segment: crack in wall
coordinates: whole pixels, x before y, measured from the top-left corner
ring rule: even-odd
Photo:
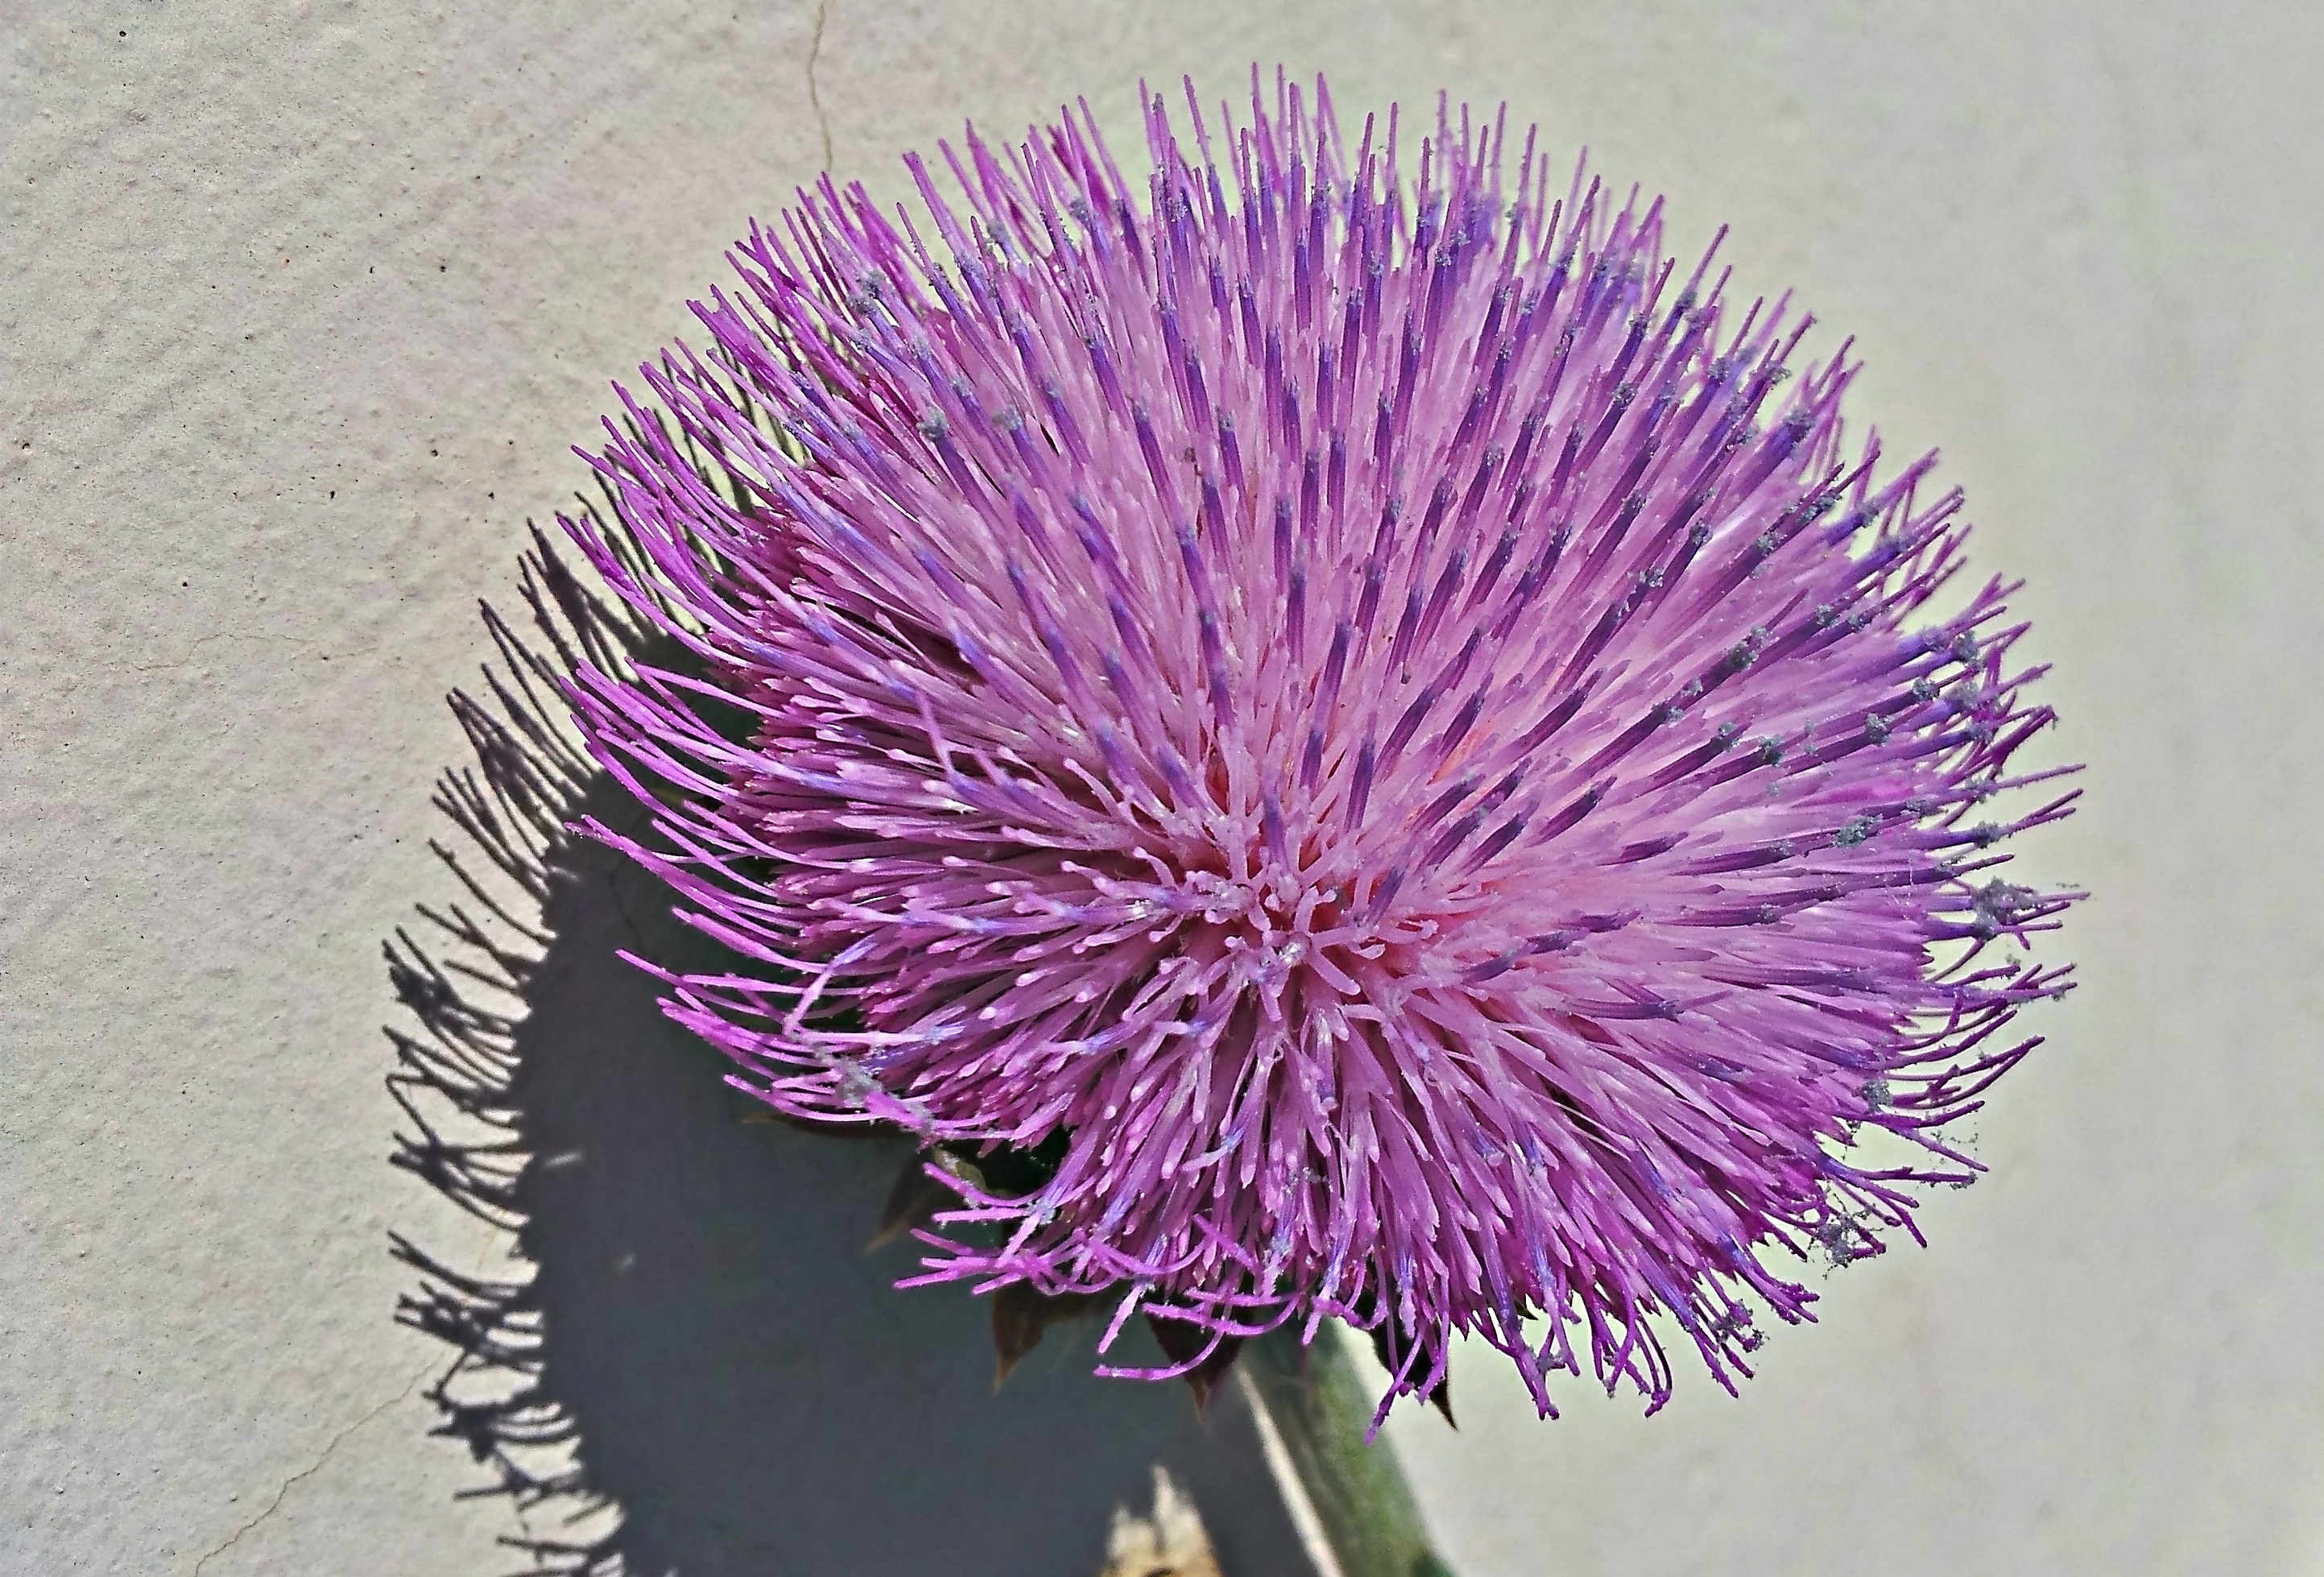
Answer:
[[[266,643],[306,650],[334,644],[327,639],[272,631],[211,631],[187,640],[179,649],[180,655],[147,661],[120,661],[110,665],[130,672],[148,674],[199,667],[199,659],[193,654],[196,649],[217,641]],[[364,655],[381,649],[381,643],[375,641],[363,646],[336,650],[321,654],[324,661]]]
[[[809,51],[806,66],[807,85],[810,106],[816,118],[821,142],[823,170],[829,171],[833,161],[833,142],[827,115],[820,102],[816,72],[830,0],[817,0]]]
[[[205,1566],[275,1514],[292,1488],[322,1469],[343,1443],[365,1425],[412,1395],[416,1388],[433,1369],[433,1364],[415,1374],[398,1393],[378,1404],[335,1434],[311,1463],[284,1480],[263,1508],[217,1545],[198,1557],[192,1569],[193,1577],[198,1577]]]

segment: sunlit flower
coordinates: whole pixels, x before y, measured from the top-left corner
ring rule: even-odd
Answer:
[[[1435,1390],[1452,1333],[1478,1333],[1515,1359],[1545,1413],[1559,1368],[1667,1396],[1659,1314],[1730,1385],[1758,1341],[1753,1311],[1799,1319],[1813,1296],[1762,1260],[1860,1258],[1911,1220],[1911,1185],[1968,1180],[1977,1167],[1941,1136],[2030,1045],[2000,1035],[2019,1006],[2065,983],[2016,954],[2070,897],[1999,881],[2002,839],[2066,813],[2070,794],[1988,820],[1986,800],[2060,771],[2011,774],[2011,758],[2052,716],[2027,700],[1998,582],[1950,595],[1968,530],[1927,458],[1884,470],[1877,440],[1842,441],[1848,351],[1788,377],[1808,321],[1779,303],[1727,304],[1710,255],[1689,268],[1664,254],[1662,207],[1558,174],[1526,139],[1444,109],[1415,160],[1393,115],[1344,140],[1320,82],[1311,100],[1278,81],[1241,123],[1190,109],[1191,144],[1146,100],[1153,174],[1126,180],[1084,111],[1011,148],[944,150],[964,208],[910,158],[932,235],[828,181],[737,251],[738,285],[696,306],[710,343],[660,358],[597,463],[642,574],[586,522],[573,527],[604,571],[694,650],[694,670],[581,671],[574,698],[599,759],[657,807],[656,845],[628,844],[747,965],[733,975],[670,977],[669,1012],[729,1053],[759,1098],[795,1117],[908,1129],[960,1197],[927,1231],[923,1279],[970,1279],[1156,1315],[1184,1368],[1279,1323],[1339,1316],[1379,1332],[1404,1392]]]

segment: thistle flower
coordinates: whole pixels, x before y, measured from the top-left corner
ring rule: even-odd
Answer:
[[[1114,1302],[1107,1340],[1143,1310],[1182,1371],[1214,1370],[1242,1336],[1334,1315],[1375,1332],[1402,1393],[1437,1392],[1452,1333],[1476,1333],[1514,1359],[1545,1415],[1558,1369],[1666,1399],[1673,1324],[1725,1386],[1748,1372],[1755,1308],[1798,1321],[1813,1295],[1766,1263],[1821,1249],[1845,1262],[1913,1228],[1914,1184],[1968,1181],[1978,1165],[1941,1136],[2033,1043],[2002,1037],[2018,1007],[2067,982],[2014,954],[2072,898],[1999,881],[2000,841],[2067,813],[2071,793],[1995,822],[1985,801],[2070,769],[2011,775],[2011,758],[2052,715],[2026,700],[2000,582],[1939,602],[1964,563],[1960,494],[1841,437],[1849,351],[1788,377],[1808,321],[1782,301],[1730,307],[1709,254],[1685,272],[1663,251],[1663,207],[1554,173],[1533,143],[1442,106],[1406,189],[1394,113],[1347,145],[1325,94],[1254,79],[1250,118],[1206,121],[1188,85],[1191,147],[1144,97],[1154,171],[1132,186],[1082,109],[1015,146],[943,149],[965,208],[908,158],[935,236],[828,179],[733,257],[740,282],[695,307],[711,345],[664,354],[595,457],[628,544],[568,521],[604,574],[696,655],[695,671],[581,669],[572,697],[599,760],[659,808],[657,846],[625,843],[748,967],[716,978],[669,976],[668,1011],[728,1053],[745,1089],[792,1117],[909,1130],[957,1200],[923,1229],[926,1280]]]

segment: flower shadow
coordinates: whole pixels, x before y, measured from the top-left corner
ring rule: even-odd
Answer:
[[[635,819],[635,803],[570,747],[549,685],[577,659],[616,661],[645,637],[632,621],[591,599],[538,540],[523,581],[538,633],[486,616],[503,657],[486,701],[454,697],[478,762],[446,777],[442,798],[466,844],[438,849],[468,892],[461,905],[424,908],[430,941],[401,934],[388,948],[393,981],[419,1030],[391,1029],[400,1060],[390,1083],[408,1120],[393,1160],[511,1237],[513,1271],[493,1278],[459,1270],[443,1249],[397,1237],[394,1251],[419,1277],[398,1317],[447,1343],[450,1363],[431,1392],[443,1434],[461,1440],[517,1508],[530,1570],[584,1574],[1096,1572],[1114,1507],[1146,1505],[1158,1464],[1192,1497],[1228,1574],[1310,1572],[1240,1392],[1225,1388],[1198,1420],[1184,1387],[1101,1380],[1090,1374],[1093,1327],[1061,1327],[995,1391],[986,1305],[962,1288],[894,1289],[913,1261],[908,1240],[866,1253],[889,1185],[908,1152],[899,1140],[837,1137],[747,1120],[759,1108],[722,1082],[723,1060],[660,1015],[654,982],[617,955],[626,950],[689,967],[715,960],[717,945],[673,919],[659,883],[620,855],[562,832],[577,813]]]

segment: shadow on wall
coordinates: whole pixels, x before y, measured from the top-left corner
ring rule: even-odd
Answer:
[[[619,855],[561,832],[578,810],[638,821],[635,803],[574,750],[551,687],[578,659],[610,666],[643,639],[638,624],[588,597],[538,537],[522,583],[540,638],[522,638],[487,611],[503,661],[488,704],[454,697],[478,764],[447,774],[438,801],[504,882],[438,847],[468,892],[462,905],[420,912],[441,934],[433,952],[403,935],[387,948],[394,985],[422,1032],[391,1031],[400,1059],[391,1083],[410,1124],[393,1159],[451,1199],[513,1233],[526,1275],[484,1281],[400,1236],[394,1250],[420,1277],[397,1317],[448,1342],[455,1358],[433,1390],[442,1433],[463,1441],[515,1504],[533,1570],[576,1574],[1094,1575],[1116,1506],[1147,1507],[1158,1463],[1191,1495],[1228,1577],[1312,1577],[1239,1389],[1223,1388],[1199,1421],[1185,1388],[1094,1379],[1089,1324],[1057,1329],[995,1395],[987,1307],[961,1288],[893,1289],[914,1265],[909,1240],[864,1252],[907,1146],[744,1122],[758,1104],[724,1084],[720,1056],[660,1016],[653,981],[616,956],[622,949],[697,968],[716,945],[670,918],[660,885]]]

